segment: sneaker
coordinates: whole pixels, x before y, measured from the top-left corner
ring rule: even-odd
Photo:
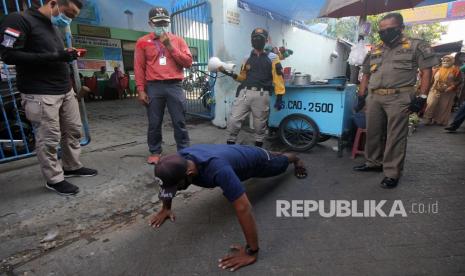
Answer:
[[[255,143],[256,148],[257,147],[262,148],[263,146],[263,142],[257,141]]]
[[[74,195],[78,193],[79,193],[79,187],[76,186],[70,183],[65,180],[55,184],[49,184],[47,181],[46,186],[46,188],[52,190],[61,195]]]
[[[457,128],[453,126],[448,126],[450,127],[446,127],[445,130],[449,132],[456,132]]]
[[[98,173],[98,171],[93,169],[83,167],[81,168],[76,170],[68,171],[64,170],[64,176],[65,178],[72,177],[87,177],[96,176]]]
[[[227,143],[229,145],[235,145],[236,144],[235,141],[228,140]]]

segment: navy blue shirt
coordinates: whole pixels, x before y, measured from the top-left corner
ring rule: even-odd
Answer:
[[[202,187],[209,188],[220,187],[223,191],[224,196],[231,202],[239,198],[245,191],[241,182],[252,177],[267,177],[263,173],[262,168],[267,161],[271,160],[270,153],[258,147],[238,145],[195,145],[177,152],[183,157],[194,162],[198,168],[199,174],[193,181],[195,185]],[[282,173],[283,169],[287,169],[288,162],[286,156],[280,159],[281,164],[279,171],[277,169],[276,173]]]

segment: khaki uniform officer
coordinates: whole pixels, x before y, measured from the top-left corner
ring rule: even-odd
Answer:
[[[403,170],[407,142],[409,113],[418,112],[424,107],[430,86],[431,76],[431,68],[440,62],[426,42],[406,37],[402,34],[404,28],[402,16],[396,12],[385,16],[380,22],[380,37],[383,42],[376,46],[367,57],[364,63],[362,71],[364,75],[359,92],[363,98],[368,87],[368,95],[366,100],[367,108],[367,137],[365,149],[366,164],[353,168],[357,171],[383,171],[385,176],[380,185],[384,188],[395,188]],[[418,68],[423,72],[420,87],[420,96],[415,96],[415,86],[417,78]]]

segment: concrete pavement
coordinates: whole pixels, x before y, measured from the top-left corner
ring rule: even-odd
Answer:
[[[1,272],[8,275],[225,275],[217,266],[217,259],[226,254],[229,246],[234,243],[244,244],[242,233],[231,206],[223,197],[219,189],[211,190],[193,187],[176,198],[173,208],[178,218],[175,223],[168,222],[156,231],[147,226],[148,215],[159,208],[156,196],[157,192],[151,166],[145,164],[145,118],[143,110],[132,101],[116,101],[104,103],[92,103],[89,108],[93,139],[92,144],[84,150],[83,159],[85,164],[100,169],[100,175],[94,178],[72,180],[84,190],[77,197],[61,197],[44,190],[36,160],[25,160],[0,167],[0,246]],[[328,141],[301,155],[309,167],[309,178],[297,181],[290,169],[287,174],[272,179],[252,180],[245,183],[258,225],[261,250],[258,263],[236,272],[240,275],[465,275],[465,129],[456,134],[445,134],[440,127],[421,127],[410,139],[405,174],[398,189],[384,190],[377,186],[383,176],[376,173],[355,173],[350,169],[364,159],[351,160],[348,153],[340,159],[332,149],[336,141]],[[401,200],[407,212],[408,217],[342,218],[325,218],[313,212],[308,218],[276,218],[276,200],[294,200],[356,200],[361,203],[365,200]],[[193,143],[223,143],[224,131],[198,121],[192,121],[189,126]],[[164,139],[166,152],[175,150],[168,121]],[[437,203],[438,213],[416,214],[418,205],[431,206]],[[58,236],[51,242],[40,242],[46,235],[58,231]],[[246,143],[253,143],[244,132],[240,139]],[[281,145],[277,142],[267,146],[278,149]]]

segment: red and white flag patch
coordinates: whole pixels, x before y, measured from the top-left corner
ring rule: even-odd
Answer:
[[[18,38],[20,37],[21,33],[21,32],[15,29],[11,28],[7,28],[5,31],[5,34],[7,34],[13,37]]]
[[[15,29],[11,28],[6,28],[3,35],[3,43],[2,41],[1,45],[7,48],[14,48],[14,46],[16,42],[20,37],[21,36],[21,32]]]

